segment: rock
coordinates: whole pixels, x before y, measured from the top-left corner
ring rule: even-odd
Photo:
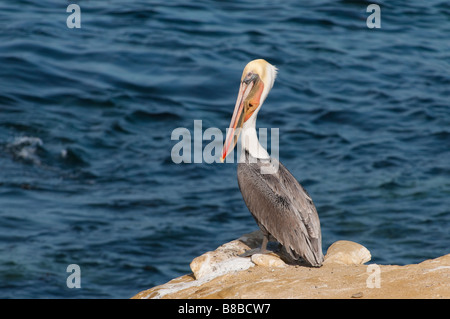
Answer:
[[[248,250],[257,246],[262,240],[262,235],[260,232],[256,231],[218,247],[215,251],[208,252],[196,258],[191,262],[190,267],[196,280],[206,276],[210,276],[215,273],[215,275],[224,274],[233,271],[238,271],[245,270],[254,265],[249,258],[242,258],[237,256]]]
[[[272,253],[268,254],[255,254],[251,256],[251,261],[255,264],[259,266],[267,267],[272,268],[281,268],[286,266],[286,263],[278,256]]]
[[[214,259],[214,255],[212,253],[208,253],[201,256],[203,258],[196,258],[191,264],[191,269],[193,270],[195,279],[212,278],[226,274],[231,272],[242,271],[254,266],[250,259],[246,258],[235,257],[228,259],[222,260],[218,259]]]
[[[361,264],[370,260],[370,253],[362,246],[356,243],[345,241],[338,241],[329,247],[323,267],[308,267],[287,263],[282,266],[281,260],[276,254],[254,255],[251,259],[236,256],[248,249],[259,247],[262,237],[258,231],[221,246],[216,250],[200,256],[196,262],[191,263],[191,267],[196,270],[196,275],[185,275],[174,279],[165,284],[138,293],[134,298],[166,298],[171,299],[212,298],[275,299],[300,298],[360,298],[364,299],[383,298],[450,298],[450,254],[416,264],[402,266],[390,265],[365,265]],[[374,285],[377,281],[372,280],[374,276],[379,276],[378,281],[379,285]]]
[[[260,254],[254,258],[242,258],[238,256],[248,250],[252,249],[259,248],[262,242],[263,236],[262,231],[258,230],[244,235],[238,239],[225,244],[219,247],[214,251],[208,252],[196,258],[191,262],[190,267],[194,275],[195,279],[200,279],[207,276],[215,275],[244,270],[254,266],[255,264],[268,267],[280,267],[285,264],[279,257],[274,254],[266,257]]]
[[[336,263],[334,264],[354,265],[363,264],[371,260],[371,255],[368,249],[361,245],[357,243],[349,241],[341,240],[332,244],[328,249],[325,258],[324,264],[329,264]]]

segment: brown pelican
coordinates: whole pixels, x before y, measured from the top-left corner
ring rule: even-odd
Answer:
[[[311,265],[317,267],[322,265],[323,259],[320,223],[316,209],[310,196],[306,191],[283,165],[269,155],[259,142],[255,127],[257,114],[273,85],[276,77],[277,69],[262,58],[248,63],[243,72],[238,96],[223,149],[221,160],[223,162],[236,145],[239,135],[241,135],[241,154],[237,170],[238,184],[244,200],[247,206],[263,233],[264,238],[260,249],[247,251],[243,256],[247,256],[257,253],[267,253],[267,241],[274,239],[279,242],[294,259],[302,258]]]

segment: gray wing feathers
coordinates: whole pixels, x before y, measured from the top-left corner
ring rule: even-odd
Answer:
[[[238,181],[240,189],[247,206],[260,227],[279,241],[294,258],[301,257],[314,266],[319,266],[323,263],[320,223],[316,209],[309,195],[298,182],[282,164],[278,163],[278,171],[273,174],[261,174],[261,165],[268,165],[259,161],[256,163],[239,163],[238,168]]]

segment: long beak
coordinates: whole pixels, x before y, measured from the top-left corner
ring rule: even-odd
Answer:
[[[263,82],[258,79],[257,81],[241,82],[239,91],[234,110],[223,148],[222,155],[220,159],[222,163],[228,154],[232,151],[237,143],[243,124],[259,106],[260,98],[264,87]]]
[[[253,86],[253,81],[248,84],[242,82],[239,91],[234,110],[223,148],[221,159],[223,163],[226,157],[233,149],[237,143],[244,121],[245,116],[244,107],[244,102],[251,90]]]

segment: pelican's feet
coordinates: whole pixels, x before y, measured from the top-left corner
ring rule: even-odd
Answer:
[[[266,249],[256,248],[255,249],[251,249],[246,251],[238,256],[241,257],[251,257],[252,255],[259,254],[264,254],[271,253],[271,251]]]

